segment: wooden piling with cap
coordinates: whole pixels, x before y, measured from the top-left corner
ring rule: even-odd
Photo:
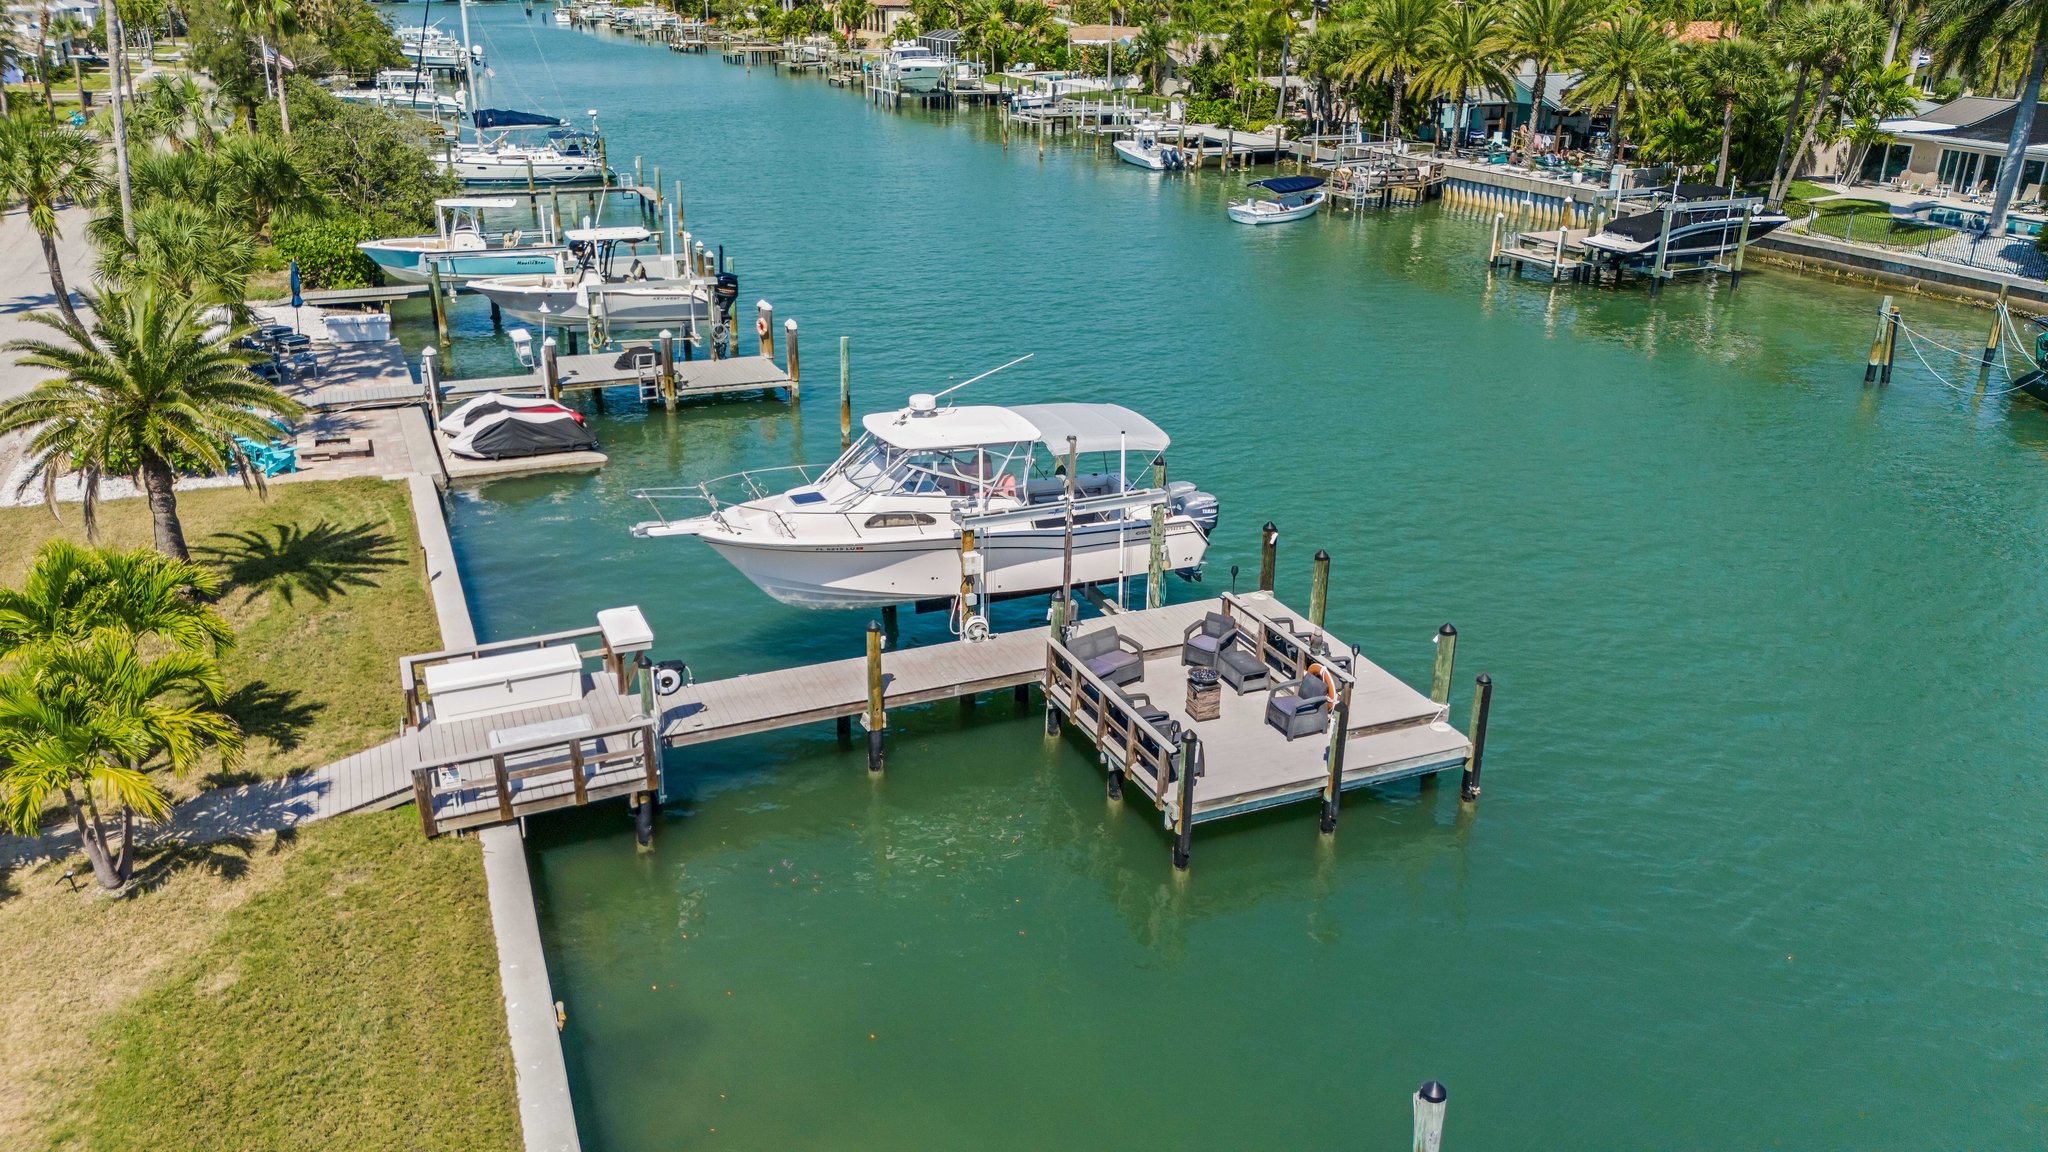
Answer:
[[[871,773],[880,773],[884,766],[884,750],[883,735],[886,719],[883,703],[882,650],[882,625],[872,619],[867,628],[866,645],[867,707],[865,718],[867,732],[868,768]]]
[[[1875,383],[1884,357],[1884,345],[1889,319],[1893,306],[1893,298],[1887,294],[1883,299],[1878,312],[1878,322],[1872,345],[1867,358],[1863,382],[1867,385]]]
[[[1342,779],[1353,683],[1346,677],[1339,688],[1330,718],[1331,732],[1326,754],[1326,780],[1322,798],[1319,825],[1320,831],[1326,834],[1334,833],[1337,825],[1341,801]]]
[[[792,404],[798,403],[800,395],[800,366],[798,344],[798,324],[792,317],[784,321],[785,352],[786,370],[790,380],[789,399]]]
[[[1278,530],[1274,522],[1268,521],[1263,526],[1261,534],[1261,547],[1258,591],[1270,592],[1274,588],[1277,551]]]
[[[1318,549],[1312,560],[1312,574],[1308,614],[1310,622],[1317,630],[1323,629],[1326,616],[1331,556],[1326,551]]]
[[[1161,493],[1151,506],[1148,539],[1148,562],[1146,596],[1145,602],[1147,609],[1156,608],[1163,604],[1166,563],[1165,529],[1166,523],[1166,506],[1164,502],[1164,490],[1166,486],[1166,464],[1163,456],[1156,456],[1153,463],[1153,487]]]
[[[1447,622],[1440,627],[1435,639],[1436,647],[1430,693],[1430,699],[1437,704],[1448,704],[1452,682],[1458,633],[1455,627]]]
[[[1993,322],[1981,355],[1977,386],[1980,394],[1985,390],[1992,365],[2000,347],[2007,306],[2008,286],[2001,284],[1994,308]]]
[[[436,329],[438,342],[445,346],[449,344],[449,335],[446,312],[446,306],[440,261],[429,261],[429,281],[431,310]]]
[[[1178,797],[1174,824],[1176,837],[1173,849],[1173,865],[1176,870],[1185,871],[1189,867],[1193,821],[1194,786],[1199,755],[1199,740],[1191,730],[1185,730],[1181,733],[1178,755],[1174,758],[1177,771]]]
[[[1884,354],[1878,382],[1880,386],[1888,386],[1892,373],[1900,321],[1900,310],[1894,305],[1887,312],[1884,340]]]
[[[763,357],[772,360],[774,355],[774,312],[772,304],[763,298],[756,303],[756,327],[759,343],[758,353]]]
[[[840,425],[842,450],[850,445],[852,422],[850,391],[850,337],[842,336],[839,343],[840,361]]]
[[[675,410],[677,400],[673,334],[664,328],[658,335],[659,386],[664,409],[671,412]]]
[[[1480,777],[1493,683],[1487,673],[1481,673],[1476,678],[1473,710],[1471,720],[1471,750],[1464,769],[1460,791],[1461,801],[1474,802],[1480,794]]]

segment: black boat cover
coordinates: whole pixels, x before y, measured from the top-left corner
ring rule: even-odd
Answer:
[[[1309,190],[1323,185],[1325,180],[1317,177],[1303,176],[1271,178],[1250,182],[1250,186],[1267,188],[1277,195],[1285,195]]]
[[[507,109],[483,108],[473,112],[473,122],[478,129],[525,127],[561,127],[567,122],[558,117]]]
[[[450,445],[451,451],[464,456],[486,459],[502,459],[568,452],[591,451],[597,448],[596,437],[571,415],[503,411],[472,422],[467,430]]]

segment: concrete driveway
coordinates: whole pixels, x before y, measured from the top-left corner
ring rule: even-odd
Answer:
[[[23,210],[13,209],[0,216],[0,343],[20,338],[43,338],[55,334],[25,318],[29,312],[56,309],[40,241]],[[90,213],[81,207],[60,210],[58,247],[66,283],[73,291],[74,308],[79,304],[78,289],[90,287],[95,254],[85,234]],[[17,366],[10,354],[0,353],[0,399],[12,398],[29,390],[43,377],[40,371]]]

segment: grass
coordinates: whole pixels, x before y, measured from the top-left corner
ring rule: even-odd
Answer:
[[[1889,247],[1917,248],[1954,234],[1954,229],[1892,217],[1888,205],[1877,201],[1858,199],[1827,200],[1810,206],[1817,214],[1807,228],[1811,233]]]
[[[294,834],[202,849],[174,848],[145,857],[143,889],[124,901],[66,889],[56,863],[16,873],[0,884],[0,939],[7,939],[11,975],[0,995],[0,1147],[51,1152],[345,1149],[368,1152],[437,1148],[514,1152],[520,1145],[516,1100],[479,849],[473,839],[423,839],[411,810],[347,816],[306,826]]]
[[[237,645],[221,662],[232,692],[230,705],[249,737],[244,761],[233,778],[218,772],[194,783],[214,785],[278,776],[315,768],[394,736],[403,710],[395,679],[398,656],[438,649],[439,631],[427,586],[405,484],[366,479],[274,484],[267,500],[238,488],[192,490],[178,497],[186,537],[195,559],[219,569],[229,587],[217,606],[236,631]],[[42,541],[60,535],[82,540],[77,505],[65,505],[61,525],[43,508],[0,509],[0,582],[16,586]],[[150,545],[151,533],[144,501],[129,498],[101,506],[100,543],[124,548]]]

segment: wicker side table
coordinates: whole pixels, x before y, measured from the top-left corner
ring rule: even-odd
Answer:
[[[1197,722],[1217,719],[1220,714],[1221,688],[1219,676],[1214,668],[1195,667],[1189,669],[1187,676],[1188,683],[1185,709],[1191,719]]]

